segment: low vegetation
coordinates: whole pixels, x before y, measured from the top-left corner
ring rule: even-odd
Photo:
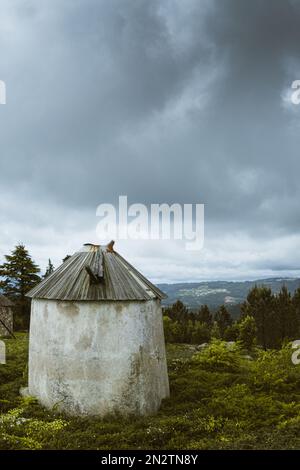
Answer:
[[[26,385],[27,371],[27,335],[19,332],[16,340],[7,339],[7,365],[0,365],[0,449],[300,449],[300,367],[291,363],[291,347],[289,343],[281,349],[264,351],[254,347],[249,351],[243,350],[241,343],[229,344],[220,340],[214,340],[204,348],[182,344],[167,344],[171,396],[163,404],[158,414],[152,417],[138,418],[133,417],[123,418],[110,416],[105,419],[70,418],[42,408],[35,400],[20,398],[19,387]]]

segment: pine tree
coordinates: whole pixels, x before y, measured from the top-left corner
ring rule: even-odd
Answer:
[[[279,323],[275,313],[275,306],[274,297],[270,289],[264,286],[260,287],[255,286],[254,288],[249,291],[246,302],[241,306],[242,314],[242,318],[244,318],[248,315],[252,316],[255,320],[257,329],[257,335],[258,343],[263,346],[264,349],[278,347],[279,339],[280,335],[279,330]]]
[[[194,326],[191,337],[191,342],[194,344],[199,344],[208,342],[210,339],[210,330],[207,324],[199,321],[196,321],[194,325]]]
[[[297,331],[295,332],[298,338],[300,334],[300,287],[296,289],[293,296],[292,301],[294,311],[295,319],[297,323]]]
[[[165,314],[169,316],[172,320],[177,320],[182,323],[186,322],[189,318],[189,311],[187,307],[179,300],[178,299],[175,303],[165,309]]]
[[[238,324],[235,322],[228,326],[227,326],[224,332],[223,339],[226,341],[237,341],[239,333]]]
[[[18,307],[22,317],[26,316],[29,320],[29,307],[30,303],[28,299],[25,297],[27,292],[37,284],[41,280],[38,274],[40,271],[39,267],[35,264],[24,245],[20,244],[15,247],[15,248],[10,255],[5,256],[6,261],[0,267],[0,275],[3,279],[1,283],[2,290],[4,294],[13,299]]]
[[[52,263],[50,257],[48,261],[48,265],[47,267],[44,276],[43,274],[43,278],[45,278],[52,274],[54,271],[54,265]]]
[[[184,326],[184,327],[183,331],[184,335],[183,339],[185,343],[191,343],[192,336],[194,328],[194,323],[192,320],[188,320]]]
[[[184,342],[184,334],[182,329],[182,325],[177,321],[172,321],[172,326],[171,328],[173,340],[175,342],[181,343]]]
[[[220,329],[216,321],[214,321],[213,324],[211,331],[211,338],[214,339],[221,339],[221,336]]]
[[[232,319],[230,314],[224,305],[223,305],[216,311],[214,319],[218,326],[220,332],[221,338],[224,338],[224,335],[226,330],[232,323]]]
[[[213,321],[213,317],[207,305],[202,305],[199,310],[198,312],[197,319],[198,320],[201,322],[206,324],[207,326],[212,327]]]
[[[246,350],[251,350],[255,344],[257,332],[257,328],[256,326],[255,319],[251,316],[247,315],[239,324],[238,327],[239,331],[239,335],[238,338],[243,348],[248,349]]]
[[[290,294],[286,286],[283,286],[278,294],[275,298],[275,306],[279,332],[280,336],[280,346],[284,340],[291,340],[297,338],[298,326],[298,320],[295,307]]]

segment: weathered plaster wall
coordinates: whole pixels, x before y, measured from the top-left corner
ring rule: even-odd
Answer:
[[[0,307],[0,318],[11,331],[13,331],[13,313],[11,308],[9,307]],[[0,336],[9,336],[9,334],[7,330],[0,322]]]
[[[29,366],[29,394],[37,397],[44,406],[51,407],[55,406],[71,414],[80,414],[103,415],[116,411],[126,414],[151,414],[157,411],[163,398],[169,395],[169,388],[166,361],[161,308],[159,300],[120,302],[69,302],[33,299],[32,304],[30,335]]]

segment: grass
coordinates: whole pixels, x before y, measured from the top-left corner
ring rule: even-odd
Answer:
[[[26,334],[19,333],[16,340],[5,340],[7,348],[7,365],[0,365],[0,449],[7,449],[279,449],[300,449],[300,366],[294,366],[291,362],[291,349],[287,346],[280,351],[255,352],[253,361],[247,360],[239,349],[228,350],[223,342],[215,342],[202,352],[188,345],[167,345],[171,397],[165,400],[157,416],[141,418],[108,417],[104,419],[88,418],[71,418],[43,409],[34,399],[24,399],[19,396],[19,388],[26,385],[27,373],[27,351],[28,339]]]

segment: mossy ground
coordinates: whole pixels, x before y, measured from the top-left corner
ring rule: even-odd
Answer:
[[[294,366],[291,362],[291,349],[287,347],[280,351],[263,353],[256,350],[253,361],[245,359],[239,350],[228,351],[224,344],[216,342],[204,352],[197,353],[194,347],[187,345],[167,345],[171,397],[164,401],[160,411],[155,417],[135,418],[108,417],[104,419],[93,419],[71,418],[45,410],[34,401],[19,397],[19,387],[26,385],[27,369],[27,334],[18,333],[17,340],[7,339],[7,365],[0,365],[0,449],[300,449],[300,366]]]

